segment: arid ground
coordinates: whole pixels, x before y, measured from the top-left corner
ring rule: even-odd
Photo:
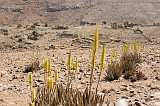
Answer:
[[[105,101],[109,101],[111,106],[120,98],[124,98],[126,99],[135,106],[160,106],[160,41],[160,27],[156,26],[137,26],[143,31],[143,35],[141,34],[134,34],[132,28],[124,29],[111,29],[108,25],[85,26],[73,27],[69,27],[69,29],[63,30],[58,30],[49,26],[45,28],[43,24],[39,24],[41,25],[36,27],[34,30],[30,29],[30,26],[23,26],[23,24],[21,28],[17,28],[17,26],[9,26],[1,27],[0,29],[8,29],[8,35],[5,35],[4,31],[1,30],[0,37],[0,77],[0,106],[28,106],[30,102],[30,90],[28,80],[28,73],[24,73],[25,69],[32,61],[32,54],[38,52],[39,52],[39,59],[41,68],[33,72],[34,78],[33,76],[34,81],[33,86],[36,87],[41,86],[43,82],[43,65],[44,59],[48,57],[51,58],[52,68],[51,66],[52,73],[57,67],[59,70],[59,78],[58,82],[65,85],[67,80],[67,72],[66,67],[67,57],[70,50],[72,51],[73,60],[77,56],[79,60],[79,73],[77,73],[76,78],[72,83],[74,87],[78,88],[83,90],[89,83],[90,68],[91,54],[91,50],[93,43],[93,37],[95,30],[96,26],[100,27],[99,28],[99,47],[96,60],[96,67],[94,71],[94,77],[93,90],[95,90],[95,86],[97,82],[99,71],[98,65],[99,63],[102,47],[103,42],[106,42],[107,48],[106,61],[105,68],[102,75],[98,91],[101,93],[104,91],[108,92],[106,96]],[[148,79],[132,82],[121,77],[119,80],[111,81],[111,82],[104,80],[106,73],[107,65],[110,61],[111,51],[112,53],[113,48],[118,51],[119,57],[121,52],[121,46],[126,43],[134,43],[132,42],[137,41],[144,44],[144,48],[140,48],[140,53],[142,57],[143,61],[139,66],[138,70],[143,72]],[[146,37],[151,40],[149,42]]]
[[[67,73],[66,64],[69,51],[71,50],[73,59],[78,57],[79,63],[79,71],[76,75],[76,77],[72,84],[74,88],[77,88],[83,90],[88,86],[89,82],[91,57],[92,53],[93,38],[97,25],[99,29],[99,48],[96,57],[96,66],[94,72],[94,80],[92,89],[94,92],[99,74],[99,63],[103,42],[107,45],[105,69],[103,70],[98,92],[100,94],[106,93],[105,102],[109,101],[111,106],[113,106],[116,101],[121,98],[125,98],[131,105],[129,106],[160,106],[160,24],[160,0],[44,0],[0,0],[0,106],[29,106],[30,101],[30,87],[28,81],[28,73],[25,73],[26,67],[32,63],[33,59],[33,53],[39,53],[38,58],[40,62],[40,69],[34,70],[33,77],[34,77],[33,86],[36,88],[43,85],[43,63],[46,58],[50,58],[52,64],[51,69],[53,74],[54,70],[59,68],[59,78],[58,83],[67,84]],[[147,78],[146,80],[141,80],[134,82],[132,82],[121,77],[117,80],[113,81],[109,81],[105,80],[107,67],[111,59],[111,53],[113,49],[118,50],[118,60],[121,55],[121,45],[128,43],[130,44],[137,40],[141,45],[145,44],[139,51],[143,60],[141,64],[139,64],[138,71],[142,72]],[[119,24],[124,24],[124,22],[134,23],[133,27],[113,29],[109,23],[116,22]],[[133,29],[135,29],[138,28],[144,33],[134,33]],[[86,25],[81,25],[81,22],[90,23]]]

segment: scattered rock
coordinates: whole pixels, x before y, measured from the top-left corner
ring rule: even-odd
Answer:
[[[159,81],[160,81],[160,75],[158,75],[154,78]]]
[[[5,35],[8,35],[8,29],[1,29],[1,33]]]
[[[156,102],[155,101],[154,106],[160,106],[160,102]]]
[[[133,88],[132,91],[131,89],[129,93],[134,93],[134,92]]]
[[[150,96],[151,98],[158,99],[160,100],[160,92],[156,92]]]
[[[3,87],[0,87],[0,92],[3,92]]]
[[[135,104],[135,106],[142,106],[142,104],[141,103],[136,101]]]
[[[35,31],[33,31],[31,35],[28,35],[28,39],[33,40],[39,40],[40,34],[39,34]]]
[[[121,91],[116,91],[116,94],[121,94]]]
[[[129,87],[121,86],[120,89],[122,91],[129,91]]]
[[[0,75],[2,76],[6,74],[8,72],[6,71],[0,71]]]
[[[22,26],[23,25],[19,24],[17,25],[17,29],[21,28]]]
[[[115,106],[129,106],[129,102],[125,99],[121,99],[117,100],[117,101]]]
[[[50,45],[49,48],[50,49],[55,49],[55,46],[54,45]]]

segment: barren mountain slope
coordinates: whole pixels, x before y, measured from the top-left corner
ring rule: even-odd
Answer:
[[[26,0],[0,0],[0,23],[3,24],[15,24],[20,23],[24,24],[29,23],[36,21],[41,21],[53,24],[64,24],[75,25],[80,23],[80,21],[84,21],[100,23],[103,21],[111,22],[115,21],[119,22],[130,21],[136,23],[147,24],[151,24],[160,22],[160,0],[151,0],[153,1],[147,0],[99,0],[67,0],[32,0],[34,1]]]

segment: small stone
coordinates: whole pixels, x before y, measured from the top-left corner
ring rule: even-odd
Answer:
[[[130,89],[130,93],[134,93],[134,92],[133,88],[131,91]]]
[[[122,91],[129,91],[129,87],[127,87],[121,86],[120,89]]]
[[[160,106],[160,102],[156,102],[155,101],[154,106]]]
[[[50,45],[49,48],[50,49],[55,49],[55,46],[54,45]]]
[[[120,91],[116,91],[116,94],[121,94],[121,92]]]
[[[145,85],[148,87],[151,87],[151,84],[149,83]]]
[[[0,87],[4,86],[2,85],[4,84],[0,83]]]
[[[155,85],[151,85],[150,89],[153,90],[153,89],[157,89],[157,86]]]
[[[18,78],[15,74],[14,76],[13,74],[12,79],[18,79]]]
[[[156,76],[155,79],[159,81],[160,81],[160,76]]]
[[[154,85],[157,81],[158,80],[153,80],[152,82]]]
[[[117,100],[117,101],[115,106],[129,106],[129,104],[127,100],[125,99],[121,99]]]
[[[78,71],[82,73],[85,71],[81,69]]]
[[[132,97],[136,94],[131,93],[133,94],[130,94],[127,96]]]
[[[106,93],[108,90],[107,89],[103,89],[102,92],[102,93]]]
[[[138,87],[143,84],[140,82],[134,82],[134,86],[135,85]]]
[[[78,80],[82,80],[81,76],[80,78],[79,76]]]
[[[0,87],[0,92],[4,91],[3,90],[3,87]]]
[[[115,106],[115,104],[113,103],[109,103],[109,105],[103,105],[106,106]],[[99,106],[99,105],[98,104],[98,106]]]
[[[121,86],[123,86],[127,87],[128,86],[124,83],[123,82]]]
[[[155,98],[160,99],[160,92],[155,92],[152,96]]]
[[[89,75],[85,75],[86,78],[89,78]]]
[[[123,77],[121,77],[120,76],[119,81],[123,81]]]
[[[137,99],[133,100],[136,101],[140,101]]]
[[[86,75],[91,75],[91,73],[89,72],[87,72]]]
[[[135,102],[135,106],[141,106],[143,105],[139,102]]]
[[[6,71],[0,71],[0,75],[2,76],[8,72]]]
[[[86,82],[84,81],[82,81],[81,84],[86,84]]]
[[[10,81],[14,80],[12,79],[12,78],[8,80]]]

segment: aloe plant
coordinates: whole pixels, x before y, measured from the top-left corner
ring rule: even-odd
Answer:
[[[98,49],[98,28],[97,26],[94,38],[93,49],[92,54],[91,65],[91,69],[90,84],[88,88],[87,86],[84,92],[83,90],[83,92],[78,89],[73,89],[71,85],[70,72],[72,65],[75,72],[75,73],[78,72],[78,60],[77,56],[76,59],[74,63],[72,63],[72,60],[71,51],[69,52],[68,57],[67,63],[68,77],[68,82],[66,86],[64,86],[61,84],[57,83],[58,77],[58,70],[56,69],[54,74],[55,80],[54,82],[52,76],[50,68],[51,68],[51,66],[50,59],[47,58],[44,62],[44,82],[47,83],[43,85],[45,86],[40,87],[39,86],[35,95],[35,92],[33,97],[32,95],[32,99],[31,106],[102,106],[104,102],[105,93],[104,95],[98,95],[97,92],[98,87],[101,75],[100,74],[99,78],[97,85],[96,92],[92,91],[91,92],[92,84],[93,72],[95,65],[95,56]],[[105,61],[106,45],[107,44],[104,44],[102,52],[102,54],[100,62],[100,69],[101,73],[104,68]],[[46,73],[49,73],[47,76]],[[31,82],[30,80],[29,82]],[[36,98],[35,96],[36,94]]]

